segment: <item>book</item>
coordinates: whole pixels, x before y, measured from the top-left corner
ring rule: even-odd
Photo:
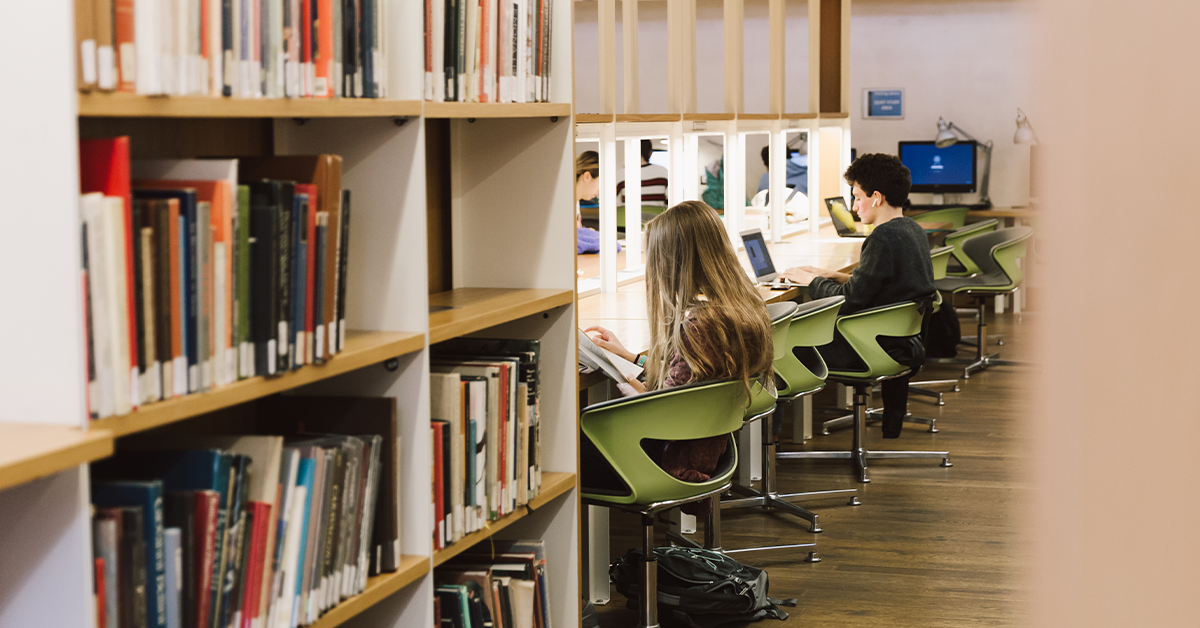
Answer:
[[[174,528],[180,530],[180,558],[181,562],[178,586],[181,592],[179,605],[180,613],[184,626],[191,628],[195,625],[197,599],[195,585],[196,539],[196,491],[165,491],[164,496],[164,529]]]
[[[75,8],[76,68],[76,79],[78,89],[82,92],[87,92],[97,87],[96,34],[97,26],[95,16],[95,2],[90,0],[78,2]]]
[[[120,551],[119,564],[121,572],[118,576],[119,606],[120,612],[118,625],[123,627],[144,628],[148,627],[147,602],[147,543],[144,535],[145,517],[141,507],[122,507],[118,509],[121,514]]]
[[[92,486],[92,503],[105,507],[136,507],[141,509],[143,527],[138,533],[145,544],[144,561],[142,567],[145,571],[147,585],[146,596],[146,613],[147,625],[167,628],[167,612],[166,561],[163,534],[163,485],[159,480],[140,482],[136,481],[98,482]]]
[[[120,534],[122,527],[121,513],[119,509],[98,508],[93,518],[93,556],[102,562],[104,587],[97,590],[97,597],[101,600],[99,609],[103,617],[103,626],[119,627],[119,607],[118,596],[120,588],[119,571]]]
[[[166,624],[167,628],[182,628],[182,609],[181,605],[183,585],[182,581],[183,565],[182,537],[180,528],[173,527],[163,529],[164,541],[165,565],[165,604]]]
[[[577,336],[579,363],[589,370],[586,372],[600,371],[614,381],[620,383],[626,383],[630,377],[636,377],[642,373],[642,368],[611,352],[596,345],[588,335],[579,329]]]

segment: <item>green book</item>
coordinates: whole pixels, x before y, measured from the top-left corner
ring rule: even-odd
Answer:
[[[250,246],[249,242],[250,228],[249,212],[250,204],[250,189],[248,185],[239,185],[237,191],[237,216],[235,228],[235,246],[234,337],[238,358],[238,378],[243,379],[253,375],[254,358],[253,345],[250,335],[250,293],[251,287],[250,270]]]

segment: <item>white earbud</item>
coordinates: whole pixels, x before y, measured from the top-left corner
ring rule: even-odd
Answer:
[[[873,200],[872,207],[877,207],[879,206],[879,202],[878,199],[874,199],[876,200]]]

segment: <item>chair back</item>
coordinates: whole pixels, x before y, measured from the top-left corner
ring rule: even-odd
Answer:
[[[963,250],[963,243],[967,240],[978,235],[996,230],[999,225],[998,219],[990,219],[963,227],[947,235],[944,241],[945,246],[951,246],[955,249],[952,254],[954,259],[964,268],[960,271],[949,271],[948,276],[967,276],[979,273],[979,269],[972,260]]]
[[[650,504],[694,497],[720,488],[728,482],[736,467],[736,448],[731,437],[729,445],[732,465],[727,460],[708,481],[696,483],[682,481],[670,475],[649,457],[640,444],[646,439],[669,440],[690,440],[730,434],[741,428],[747,400],[742,381],[696,383],[608,401],[585,408],[580,417],[581,430],[588,437],[630,489],[629,495],[609,495],[582,493],[585,498],[617,504]]]
[[[936,280],[946,278],[948,263],[954,248],[953,246],[943,246],[931,250],[931,260],[933,271],[933,279]]]
[[[911,337],[920,333],[923,317],[921,305],[915,302],[904,302],[869,309],[841,317],[837,321],[837,328],[862,361],[865,368],[858,370],[830,370],[830,378],[872,381],[900,375],[911,368],[895,361],[879,344],[878,337]]]
[[[952,231],[964,227],[969,207],[965,206],[958,206],[926,211],[910,216],[916,221],[922,223],[950,223]]]
[[[838,313],[846,298],[839,295],[801,304],[794,313],[789,325],[784,351],[776,351],[774,364],[778,397],[792,397],[815,392],[823,388],[828,372],[827,366],[816,348],[832,341]]]
[[[773,356],[779,356],[785,351],[788,332],[794,313],[799,307],[795,302],[781,302],[767,305],[768,314],[772,322],[772,336]],[[759,418],[764,414],[773,410],[777,402],[777,394],[773,387],[765,387],[759,382],[753,382],[751,390],[751,402],[745,413],[745,418],[749,420]]]
[[[1023,272],[1016,261],[1024,256],[1033,231],[1031,227],[1019,226],[995,231],[974,237],[963,243],[963,250],[976,263],[981,275],[995,280],[980,288],[986,290],[999,292],[1012,290],[1020,285],[1023,279]]]

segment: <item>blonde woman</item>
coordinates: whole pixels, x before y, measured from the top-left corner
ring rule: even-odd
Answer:
[[[596,344],[646,368],[646,385],[632,378],[628,384],[634,392],[673,387],[696,381],[731,379],[741,380],[748,390],[753,379],[771,386],[772,359],[771,326],[765,304],[739,263],[723,225],[714,209],[701,201],[689,201],[673,206],[646,225],[647,249],[646,283],[651,345],[646,354],[635,354],[624,347],[613,332],[600,326],[588,327]],[[728,442],[724,436],[697,440],[644,444],[649,454],[670,474],[686,481],[705,481],[712,473]],[[585,437],[583,457],[584,485],[620,489],[620,480]]]

